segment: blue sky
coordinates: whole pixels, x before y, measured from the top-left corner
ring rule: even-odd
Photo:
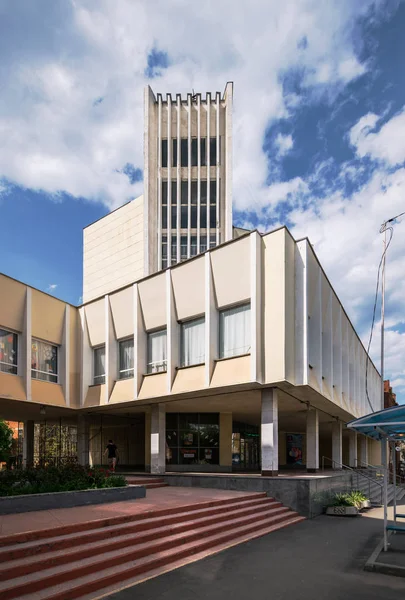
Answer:
[[[248,13],[229,0],[218,3],[208,0],[197,11],[184,0],[172,4],[158,0],[153,3],[123,0],[118,4],[102,0],[37,0],[36,4],[0,2],[0,139],[0,216],[2,225],[0,271],[75,304],[80,303],[82,282],[82,228],[142,192],[143,142],[143,86],[149,83],[156,92],[221,91],[228,80],[234,81],[234,224],[266,230],[285,223],[296,237],[309,236],[330,279],[364,342],[368,339],[375,281],[382,240],[378,232],[381,222],[405,210],[405,79],[402,72],[405,53],[405,2],[397,0],[331,0],[327,3],[254,0]],[[387,269],[387,371],[399,395],[405,402],[405,263],[405,222],[396,224]],[[378,339],[377,331],[372,348],[378,365]]]

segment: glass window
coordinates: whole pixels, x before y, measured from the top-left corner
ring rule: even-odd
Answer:
[[[0,372],[3,372],[11,374],[17,374],[17,370],[18,338],[17,334],[1,329],[0,330]]]
[[[101,346],[93,349],[93,363],[94,373],[93,382],[95,385],[104,384],[105,382],[105,346]]]
[[[132,337],[131,339],[123,340],[119,342],[119,379],[123,379],[130,378],[134,376],[134,341]]]
[[[219,351],[220,358],[224,358],[246,354],[250,351],[250,322],[251,318],[250,311],[250,304],[245,304],[220,311],[219,334]]]
[[[211,167],[216,165],[217,157],[217,149],[216,138],[214,138],[216,137],[210,138],[210,163]]]
[[[171,241],[171,261],[172,263],[177,262],[177,236],[172,236]]]
[[[177,146],[178,146],[177,142],[177,138],[173,138],[172,153],[172,165],[173,167],[177,167]]]
[[[198,142],[197,138],[192,138],[191,143],[191,166],[197,166],[198,160]]]
[[[147,365],[147,373],[154,373],[165,372],[167,369],[167,331],[164,329],[159,331],[148,333],[148,339],[147,341],[148,345],[147,352],[148,356]]]
[[[167,167],[168,155],[168,148],[167,139],[162,139],[162,145],[161,149],[162,151],[161,155],[162,163],[162,167]]]
[[[169,412],[166,416],[166,460],[167,464],[182,464],[186,465],[209,464],[219,464],[219,415],[212,413],[183,413],[177,414]]]
[[[181,324],[181,366],[188,366],[201,364],[205,362],[205,318],[200,318],[191,321],[185,322]]]
[[[181,244],[180,248],[181,254],[181,260],[186,260],[187,258],[187,236],[181,236]]]
[[[183,167],[187,167],[188,165],[188,140],[187,138],[185,139],[181,139],[181,166]]]
[[[207,162],[206,142],[206,138],[202,138],[200,139],[201,145],[201,166],[206,166]]]
[[[190,255],[191,257],[196,256],[197,252],[197,237],[195,236],[191,236],[190,243]]]
[[[54,382],[57,383],[58,370],[57,369],[57,347],[48,343],[33,339],[31,346],[31,374],[32,378],[50,382]]]

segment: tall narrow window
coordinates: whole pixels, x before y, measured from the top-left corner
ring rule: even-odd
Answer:
[[[162,181],[162,229],[167,229],[167,204],[168,196],[167,198],[168,192],[168,182],[166,181]]]
[[[177,167],[177,146],[178,146],[177,142],[178,142],[177,138],[173,138],[172,151],[172,165],[173,167]]]
[[[198,139],[196,138],[192,138],[191,143],[191,166],[197,166],[198,162]]]
[[[205,318],[200,318],[191,321],[185,322],[181,324],[181,366],[187,366],[196,365],[204,363],[205,359]]]
[[[168,155],[168,140],[166,139],[162,139],[161,153],[162,167],[167,167]]]
[[[204,229],[207,227],[207,181],[205,180],[201,180],[201,184],[200,207],[200,227]]]
[[[187,167],[188,165],[188,140],[186,137],[185,139],[181,139],[181,166],[183,167]]]
[[[162,237],[162,269],[168,268],[167,267],[167,236],[165,235],[163,236]]]
[[[165,329],[154,332],[148,333],[147,340],[147,373],[154,373],[165,372],[167,369],[167,331]]]
[[[209,227],[213,229],[216,228],[216,221],[217,215],[216,217],[217,191],[216,180],[211,180],[210,183],[210,204],[209,215],[210,213],[209,221],[210,219]]]
[[[130,378],[134,376],[134,340],[132,337],[131,339],[123,340],[119,342],[119,378],[122,379]]]
[[[33,379],[39,379],[45,381],[57,383],[58,377],[57,347],[48,343],[33,339],[31,346],[31,375]]]
[[[201,153],[201,166],[206,166],[207,164],[207,146],[206,142],[207,142],[206,138],[202,138],[200,139]]]
[[[190,255],[192,256],[196,256],[197,252],[197,236],[191,236],[190,243]]]
[[[96,385],[105,383],[105,345],[93,349],[93,383]]]
[[[212,137],[211,139],[210,137],[210,165],[212,166],[216,166],[217,158],[217,143],[216,137]]]
[[[0,330],[0,372],[3,372],[11,374],[17,374],[17,365],[18,343],[18,338],[17,334],[1,329]]]
[[[182,181],[181,184],[181,228],[187,228],[188,226],[188,181]]]
[[[180,248],[181,254],[181,260],[186,260],[187,258],[187,236],[181,236],[181,244]]]
[[[251,330],[250,323],[251,318],[250,309],[250,304],[246,304],[233,307],[220,312],[219,333],[219,346],[220,350],[219,354],[220,358],[226,358],[246,354],[250,351],[251,342],[250,331]]]
[[[171,262],[172,264],[177,262],[177,236],[173,235],[171,239]]]

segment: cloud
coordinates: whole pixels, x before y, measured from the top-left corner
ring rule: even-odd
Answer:
[[[275,143],[276,147],[277,145],[278,151],[278,156],[282,157],[286,155],[292,149],[294,145],[294,141],[293,140],[292,135],[284,135],[280,133],[276,136]]]
[[[133,0],[121,0],[119,6],[106,0],[77,0],[70,2],[38,0],[34,6],[15,3],[2,13],[3,30],[0,42],[2,93],[0,100],[0,176],[24,188],[39,190],[56,197],[62,192],[114,208],[143,192],[140,177],[133,184],[124,171],[125,164],[133,165],[134,170],[143,168],[143,87],[153,78],[154,91],[187,93],[192,89],[204,91],[222,90],[226,81],[235,81],[234,144],[234,203],[243,205],[246,184],[258,195],[266,182],[268,163],[262,147],[264,132],[269,124],[297,109],[301,102],[300,93],[283,94],[283,76],[293,69],[304,73],[302,84],[309,99],[318,86],[327,84],[339,89],[357,76],[361,68],[355,55],[351,33],[357,19],[365,15],[375,1],[314,3],[310,0],[277,2],[255,1],[249,5],[249,11],[240,9],[230,0],[215,3],[209,0],[196,11],[186,0],[170,3],[160,0],[150,3]]]
[[[381,118],[377,115],[370,113],[362,117],[351,129],[349,135],[350,142],[355,148],[358,156],[362,157],[369,156],[374,159],[383,161],[392,167],[405,163],[405,105],[401,112],[398,113],[380,127],[379,131],[374,131]]]
[[[58,284],[49,284],[46,290],[49,293],[51,293],[55,291],[58,286]]]

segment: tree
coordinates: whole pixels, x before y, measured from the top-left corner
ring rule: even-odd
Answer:
[[[12,445],[13,433],[12,429],[9,426],[4,420],[0,420],[0,462],[6,462],[10,455],[10,450]]]

